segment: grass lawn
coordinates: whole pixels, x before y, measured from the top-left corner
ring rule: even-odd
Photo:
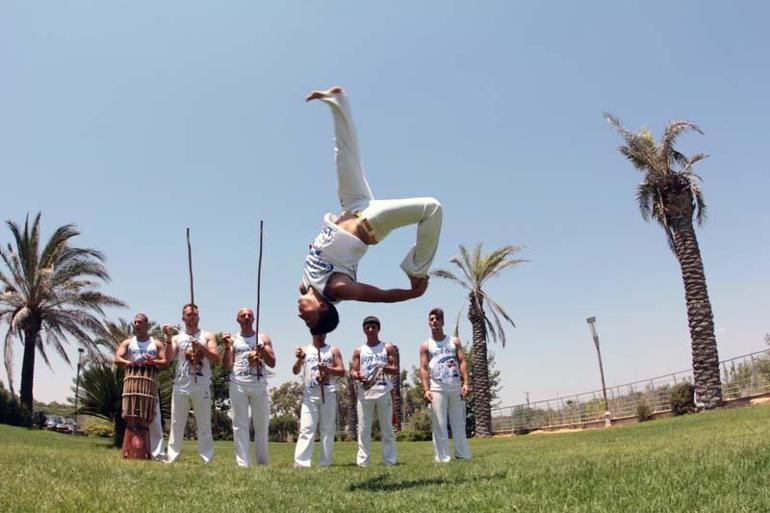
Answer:
[[[386,468],[377,463],[365,470],[354,466],[355,444],[337,443],[333,467],[326,469],[293,470],[293,444],[270,444],[272,462],[269,467],[242,469],[235,466],[232,442],[217,442],[214,464],[205,466],[198,463],[195,442],[186,442],[181,463],[166,465],[154,462],[122,461],[106,439],[79,438],[0,425],[0,511],[110,511],[225,511],[233,513],[243,511],[448,511],[639,512],[688,511],[753,512],[770,511],[770,406],[710,412],[605,430],[471,441],[474,460],[439,466],[433,463],[431,443],[398,443],[400,465]],[[375,444],[373,462],[379,462],[379,444]]]

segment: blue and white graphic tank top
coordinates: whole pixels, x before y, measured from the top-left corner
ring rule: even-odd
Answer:
[[[303,373],[304,393],[309,396],[316,397],[320,397],[320,388],[318,380],[318,375],[319,349],[311,343],[304,348],[305,356],[303,367]],[[320,353],[321,361],[328,367],[334,366],[334,356],[330,345],[327,344],[320,348]],[[324,393],[336,392],[336,381],[333,376],[326,376],[327,384],[324,385]]]
[[[358,392],[364,399],[377,399],[389,393],[393,389],[393,384],[388,375],[382,372],[382,367],[387,366],[389,364],[387,351],[383,342],[379,342],[376,346],[372,347],[365,343],[360,349],[360,372],[372,386],[368,387],[358,381]]]
[[[266,368],[263,364],[260,372],[262,376],[258,376],[258,368],[249,364],[248,355],[254,348],[257,343],[257,339],[256,334],[248,337],[239,334],[234,337],[233,348],[234,357],[232,370],[230,376],[230,381],[237,384],[247,386],[267,386],[267,372]],[[264,346],[261,335],[260,334],[259,346]]]
[[[456,347],[451,337],[445,336],[443,340],[437,341],[431,338],[428,342],[430,385],[430,391],[449,392],[461,391],[461,379]]]
[[[141,364],[145,363],[146,356],[150,356],[153,358],[158,358],[158,351],[156,341],[151,337],[144,341],[139,341],[135,335],[131,340],[128,347],[128,359],[133,362]]]
[[[329,279],[333,273],[342,273],[351,277],[356,282],[358,264],[368,249],[367,245],[355,236],[339,228],[335,223],[337,217],[331,214],[326,214],[322,231],[314,240],[305,261],[303,270],[302,283],[305,289],[313,288],[320,294],[325,297],[325,289]],[[331,302],[336,303],[340,301],[336,300]]]
[[[211,384],[211,369],[209,359],[204,357],[194,375],[193,365],[185,356],[187,348],[191,346],[191,342],[194,337],[200,345],[205,345],[206,343],[202,336],[202,331],[198,330],[192,337],[186,333],[182,332],[178,336],[175,355],[176,367],[174,387],[179,390],[185,390],[197,388],[208,388]]]

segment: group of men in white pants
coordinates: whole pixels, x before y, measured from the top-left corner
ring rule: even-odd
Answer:
[[[472,458],[465,431],[465,398],[469,391],[469,380],[466,359],[459,340],[444,333],[444,311],[436,308],[429,313],[430,338],[420,346],[420,373],[425,399],[430,405],[435,459],[436,463],[448,463],[451,459],[449,448],[449,428],[451,427],[455,458],[468,460]],[[363,320],[363,330],[367,340],[365,344],[355,349],[350,376],[355,384],[358,421],[358,447],[356,462],[358,466],[370,466],[372,428],[375,415],[379,422],[382,445],[382,464],[394,465],[398,462],[393,423],[392,379],[399,371],[395,347],[380,340],[381,323],[377,317],[369,316]],[[345,375],[342,355],[338,347],[325,344],[326,335],[314,335],[312,344],[304,348],[297,348],[293,372],[298,375],[302,370],[305,386],[301,414],[299,436],[295,452],[295,468],[310,467],[315,433],[318,428],[321,444],[320,466],[329,466],[332,462],[337,409],[336,386],[327,377]]]
[[[216,340],[213,333],[199,329],[199,310],[195,304],[186,304],[182,311],[183,331],[179,332],[170,325],[164,325],[165,343],[150,336],[148,318],[143,312],[136,315],[133,322],[135,336],[122,341],[116,352],[114,362],[120,366],[141,365],[152,365],[160,369],[168,368],[175,361],[175,370],[171,406],[171,420],[167,450],[164,455],[159,400],[156,404],[156,413],[149,430],[152,457],[170,463],[176,462],[180,455],[186,425],[191,409],[195,419],[199,456],[204,463],[210,463],[214,455],[211,415],[212,400],[211,393],[212,376],[211,365],[221,361]],[[244,308],[238,311],[236,319],[241,328],[238,334],[223,333],[224,352],[221,363],[230,371],[230,393],[236,461],[239,466],[249,466],[251,461],[249,447],[249,424],[254,427],[257,464],[268,464],[268,436],[269,408],[267,374],[265,367],[275,367],[275,356],[270,337],[259,333],[259,341],[253,328],[254,316],[250,309]]]
[[[183,309],[184,332],[174,334],[169,324],[162,327],[167,336],[166,344],[149,336],[147,315],[136,314],[133,324],[136,335],[120,343],[115,355],[117,365],[151,365],[165,369],[175,360],[176,366],[172,396],[170,434],[166,455],[163,450],[163,436],[159,404],[150,429],[151,454],[154,458],[171,463],[179,458],[186,424],[191,408],[196,420],[198,451],[203,463],[211,463],[214,453],[211,426],[211,364],[220,361],[215,336],[199,329],[198,307],[189,303]],[[272,341],[266,334],[258,334],[253,330],[254,314],[249,308],[239,310],[236,319],[241,329],[238,334],[223,333],[224,352],[221,363],[230,371],[230,395],[236,463],[240,466],[250,466],[250,426],[255,434],[256,464],[268,464],[269,397],[266,367],[273,368],[276,362]],[[428,314],[431,337],[420,345],[420,374],[425,400],[430,404],[435,462],[450,462],[449,431],[451,426],[455,458],[471,459],[465,432],[465,398],[470,390],[466,360],[459,339],[443,334],[444,312],[435,308]],[[380,340],[381,323],[377,317],[369,316],[362,321],[366,343],[355,349],[350,374],[355,386],[358,421],[358,447],[356,462],[359,466],[370,466],[372,430],[375,415],[379,422],[383,465],[394,465],[398,462],[393,423],[393,378],[398,375],[399,369],[394,345]],[[342,353],[337,346],[326,344],[326,334],[313,335],[311,345],[296,348],[293,373],[302,375],[304,389],[294,463],[297,468],[310,467],[316,431],[320,436],[320,466],[331,466],[337,423],[337,379],[346,375]]]

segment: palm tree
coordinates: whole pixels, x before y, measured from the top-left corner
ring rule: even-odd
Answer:
[[[473,394],[472,405],[476,426],[476,432],[479,436],[486,437],[492,435],[491,414],[491,398],[487,346],[488,334],[495,342],[499,339],[504,348],[506,340],[505,331],[501,318],[515,328],[514,323],[503,307],[489,296],[483,289],[488,279],[499,274],[505,269],[527,261],[512,257],[523,248],[515,245],[508,245],[482,256],[482,245],[478,244],[471,254],[463,245],[459,245],[459,254],[452,257],[449,261],[461,269],[463,277],[459,277],[450,271],[439,269],[432,272],[434,276],[451,280],[464,288],[468,295],[468,318],[472,326],[473,372],[471,377]],[[462,310],[458,314],[455,332],[456,334]]]
[[[0,283],[5,287],[0,297],[0,322],[6,322],[10,325],[4,341],[4,359],[10,387],[12,387],[13,337],[20,338],[24,348],[22,364],[20,397],[23,404],[32,411],[34,371],[36,351],[50,367],[46,347],[52,347],[67,363],[71,363],[64,347],[68,336],[74,337],[92,356],[98,351],[93,337],[105,337],[107,333],[99,318],[104,315],[104,308],[111,306],[124,307],[124,302],[95,290],[98,282],[109,282],[109,275],[103,264],[105,259],[102,253],[94,249],[73,247],[68,242],[80,233],[70,224],[58,227],[40,251],[40,212],[30,224],[28,215],[23,227],[10,220],[6,222],[14,237],[15,247],[11,244],[0,248],[0,258],[5,266],[0,266]]]
[[[702,259],[693,224],[693,218],[701,225],[706,217],[706,208],[700,183],[701,179],[693,171],[693,165],[708,156],[703,154],[687,157],[673,148],[678,136],[687,131],[703,132],[695,124],[687,121],[675,121],[668,125],[660,141],[655,141],[650,131],[644,128],[637,133],[627,130],[615,116],[604,114],[609,123],[618,130],[625,143],[618,149],[644,176],[637,190],[637,199],[642,217],[647,221],[653,219],[659,223],[663,229],[670,247],[680,264],[685,294],[692,349],[692,357],[696,396],[708,409],[720,406],[722,399],[718,354],[714,328],[712,309],[708,294]]]

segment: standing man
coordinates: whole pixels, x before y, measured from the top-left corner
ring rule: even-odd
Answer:
[[[341,87],[334,87],[324,91],[313,91],[305,101],[319,100],[329,105],[334,119],[338,196],[342,210],[341,215],[326,214],[322,230],[315,239],[305,260],[298,303],[299,315],[314,334],[330,332],[336,328],[339,318],[334,304],[342,300],[353,300],[371,302],[399,302],[422,296],[428,287],[428,273],[438,245],[442,221],[442,207],[436,199],[431,197],[391,200],[374,199],[360,159],[356,132],[345,93]],[[357,266],[369,247],[380,242],[394,229],[413,224],[417,225],[416,243],[407,254],[400,266],[411,282],[408,289],[383,289],[357,281]]]
[[[469,390],[469,379],[466,360],[459,338],[447,336],[443,331],[444,321],[444,311],[438,307],[429,312],[428,321],[432,337],[420,345],[420,374],[425,401],[430,403],[435,459],[436,463],[446,463],[450,461],[447,421],[448,415],[452,433],[455,457],[461,459],[471,460],[471,454],[467,441],[465,427],[465,399]]]
[[[251,412],[251,423],[254,429],[257,461],[261,466],[269,463],[268,448],[269,404],[267,374],[264,365],[271,368],[275,367],[275,355],[270,337],[263,333],[259,333],[259,341],[253,327],[254,319],[253,311],[248,308],[243,308],[238,311],[236,319],[240,327],[240,332],[234,337],[226,332],[222,335],[225,348],[223,358],[223,364],[226,370],[230,370],[230,380],[229,391],[233,415],[232,422],[235,447],[236,461],[239,466],[246,467],[250,466],[249,441],[250,436],[249,423],[249,412]]]
[[[133,319],[134,336],[121,342],[116,351],[113,362],[120,367],[143,366],[153,366],[159,369],[164,369],[169,367],[163,342],[155,339],[149,335],[149,319],[144,313],[137,313]],[[156,401],[155,416],[149,427],[150,447],[151,457],[157,460],[164,460],[163,447],[163,434],[161,420],[160,402],[158,397]]]
[[[182,312],[182,320],[185,326],[184,332],[174,334],[175,328],[170,325],[164,325],[163,330],[167,338],[166,352],[168,361],[175,360],[176,366],[172,396],[170,434],[167,451],[168,455],[167,463],[171,463],[177,460],[180,454],[187,419],[192,407],[196,422],[199,454],[204,463],[210,463],[214,453],[211,423],[211,364],[220,361],[216,342],[212,333],[199,329],[199,310],[195,304],[189,303],[184,306]]]
[[[298,347],[295,352],[296,360],[291,371],[296,375],[303,371],[304,390],[301,409],[300,428],[294,456],[295,467],[310,467],[312,458],[315,433],[318,426],[320,433],[321,451],[320,466],[325,467],[331,465],[336,428],[337,398],[335,380],[328,377],[343,377],[345,373],[342,355],[338,347],[325,344],[326,334],[319,334],[312,337],[312,343],[304,348]]]
[[[379,340],[380,322],[377,317],[369,316],[363,320],[363,329],[367,339],[366,343],[355,350],[353,357],[353,369],[350,376],[358,382],[356,387],[358,420],[358,442],[357,465],[362,466],[370,466],[371,435],[374,413],[376,408],[381,434],[383,463],[387,465],[396,465],[397,455],[392,422],[392,400],[390,392],[393,386],[390,376],[396,375],[398,371],[393,345]]]

